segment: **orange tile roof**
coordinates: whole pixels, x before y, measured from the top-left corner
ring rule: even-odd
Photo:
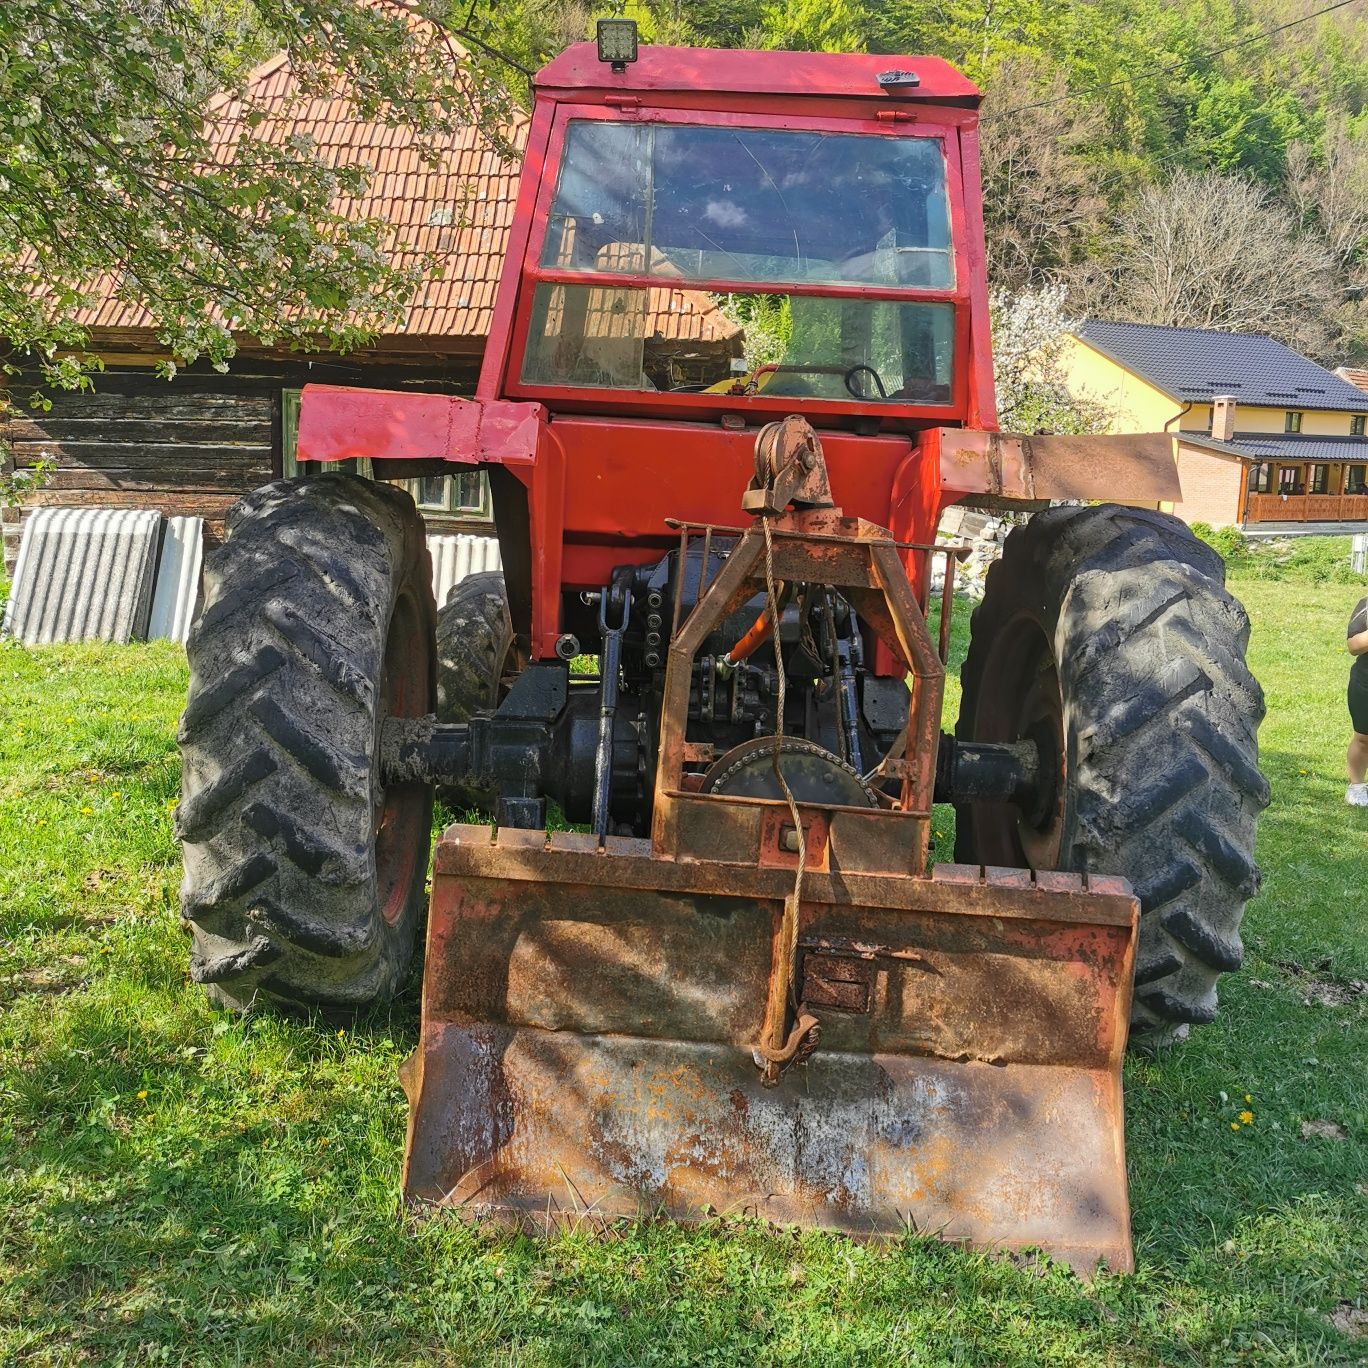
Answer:
[[[1349,367],[1337,367],[1336,374],[1361,390],[1368,392],[1368,369]]]
[[[251,135],[277,144],[302,133],[311,137],[318,155],[333,166],[368,164],[373,170],[364,195],[340,198],[337,203],[360,217],[377,217],[391,224],[390,252],[399,263],[433,253],[444,260],[444,271],[422,281],[392,337],[483,343],[492,322],[494,299],[513,217],[520,166],[504,160],[477,127],[467,126],[443,139],[436,162],[424,161],[412,129],[359,119],[346,96],[301,98],[299,84],[284,53],[252,72],[248,85],[253,104],[267,115]],[[673,289],[652,291],[653,331],[667,339],[723,341],[739,332],[702,294]],[[153,330],[153,318],[143,305],[119,300],[112,278],[96,285],[93,302],[75,321],[88,329]],[[229,157],[243,130],[240,104],[223,96],[210,103],[211,139],[216,157]],[[519,114],[504,131],[520,152],[527,135],[527,117]]]

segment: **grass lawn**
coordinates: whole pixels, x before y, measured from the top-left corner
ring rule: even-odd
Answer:
[[[1343,627],[1360,589],[1294,568],[1278,580],[1242,563],[1231,581],[1254,618],[1253,662],[1269,696],[1262,755],[1275,794],[1259,835],[1265,887],[1248,911],[1246,968],[1223,981],[1221,1020],[1177,1048],[1126,1065],[1128,1146],[1138,1273],[1085,1283],[1043,1261],[1015,1263],[913,1239],[876,1247],[725,1222],[696,1230],[642,1224],[603,1237],[577,1231],[543,1243],[474,1230],[451,1218],[411,1222],[398,1201],[405,1108],[395,1069],[416,1040],[417,992],[347,1029],[214,1013],[186,977],[187,945],[177,918],[178,855],[169,826],[179,775],[173,735],[186,673],[174,646],[0,649],[0,1363],[202,1363],[719,1364],[1284,1364],[1368,1362],[1368,1338],[1352,1334],[1368,1296],[1368,817],[1343,804]]]

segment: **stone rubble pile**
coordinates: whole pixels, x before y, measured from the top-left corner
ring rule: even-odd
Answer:
[[[955,507],[946,511],[938,530],[938,540],[970,544],[972,548],[967,557],[956,565],[956,591],[976,600],[983,599],[985,582],[989,566],[1000,557],[1004,541],[1017,520],[1014,516],[996,516],[975,510]],[[943,558],[937,557],[933,569],[931,590],[933,594],[940,592],[943,581]]]

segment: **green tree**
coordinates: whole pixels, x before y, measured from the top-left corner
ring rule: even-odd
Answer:
[[[771,48],[807,51],[864,51],[867,47],[872,27],[866,6],[859,0],[775,0],[763,5],[760,14],[760,29],[764,46]]]
[[[221,365],[232,355],[236,331],[276,344],[346,348],[392,319],[414,285],[414,272],[394,267],[384,251],[386,224],[349,215],[336,201],[365,187],[364,168],[335,168],[302,136],[281,144],[256,135],[263,116],[245,87],[245,58],[283,47],[307,94],[346,92],[360,117],[407,123],[428,139],[472,119],[496,138],[547,9],[487,17],[444,0],[237,0],[225,7],[198,0],[8,0],[0,9],[0,334],[12,347],[44,357],[52,384],[81,384],[82,366],[59,354],[78,352],[87,338],[73,320],[92,286],[104,278],[119,298],[145,303],[167,348],[182,361],[204,356]],[[225,91],[214,117],[234,130],[232,156],[215,156],[204,103],[216,89]]]
[[[1285,173],[1287,145],[1306,133],[1310,117],[1299,99],[1289,92],[1259,89],[1249,77],[1213,77],[1195,107],[1186,131],[1193,160],[1223,172],[1248,172],[1267,182],[1276,182]]]

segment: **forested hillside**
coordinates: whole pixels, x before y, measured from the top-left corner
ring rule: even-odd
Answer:
[[[1357,0],[971,0],[661,0],[629,6],[649,40],[692,44],[939,54],[958,65],[985,88],[984,143],[986,208],[993,284],[1012,292],[1063,282],[1069,310],[1137,321],[1269,332],[1325,362],[1362,359],[1368,350],[1368,6]],[[488,39],[529,66],[590,31],[591,11],[579,3],[530,4],[488,20]]]
[[[496,138],[511,100],[527,100],[531,71],[570,42],[588,37],[603,0],[325,0],[89,0],[75,12],[65,0],[4,0],[0,23],[0,375],[10,348],[40,360],[48,384],[72,387],[90,383],[78,310],[92,282],[111,278],[120,297],[147,306],[175,362],[228,362],[240,333],[277,345],[345,349],[383,326],[409,295],[420,272],[398,269],[381,248],[393,226],[356,217],[342,200],[363,190],[363,168],[337,168],[304,138],[280,147],[252,134],[265,117],[242,84],[253,63],[284,46],[306,94],[346,86],[361,117],[406,123],[433,139],[474,118]],[[1033,331],[1052,309],[1148,322],[1267,332],[1328,363],[1368,360],[1368,0],[629,0],[647,42],[941,54],[985,88],[984,163],[990,275],[1004,319],[1025,299]],[[203,108],[213,91],[231,92],[244,132],[231,163],[218,163]]]

